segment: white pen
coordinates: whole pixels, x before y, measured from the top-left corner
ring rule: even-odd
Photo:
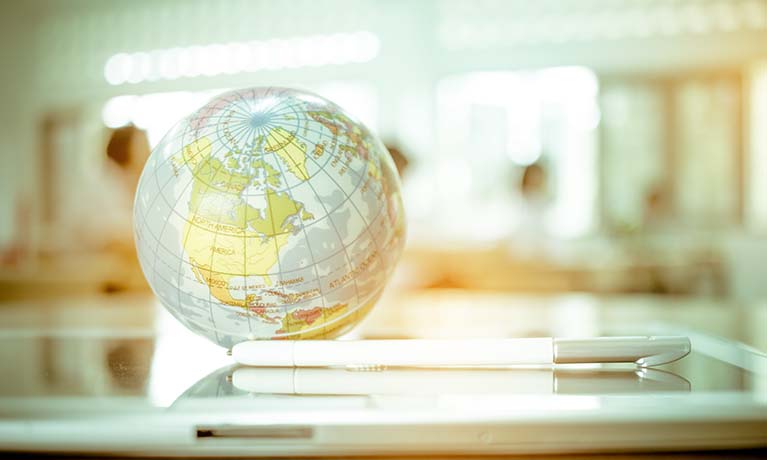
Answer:
[[[579,363],[634,363],[640,366],[653,366],[675,361],[687,355],[691,348],[689,338],[674,336],[633,336],[629,337],[606,337],[575,339],[565,338],[460,339],[355,340],[351,341],[339,340],[249,341],[238,343],[231,349],[234,360],[243,365],[270,367],[320,367],[366,365],[370,366],[453,367],[568,364]]]

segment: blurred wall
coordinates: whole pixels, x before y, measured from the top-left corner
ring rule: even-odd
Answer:
[[[709,221],[763,235],[767,228],[764,176],[767,171],[767,20],[767,0],[548,0],[539,2],[491,0],[475,2],[447,0],[401,1],[304,0],[270,1],[145,0],[128,2],[84,0],[60,1],[34,0],[3,5],[0,51],[10,59],[0,81],[0,135],[2,139],[0,178],[0,245],[17,236],[19,220],[36,222],[41,214],[42,128],[48,119],[76,125],[69,143],[74,156],[63,175],[97,174],[93,160],[101,157],[105,141],[102,108],[115,96],[276,84],[315,87],[326,83],[364,82],[376,94],[375,125],[382,137],[398,141],[423,167],[437,169],[442,159],[451,157],[482,163],[482,152],[456,150],[440,130],[439,82],[476,73],[579,66],[593,71],[599,82],[599,132],[594,145],[594,223],[582,227],[590,232],[631,225],[645,218],[645,192],[669,170],[668,156],[687,165],[670,181],[693,184],[666,191],[675,199],[690,231]],[[152,78],[112,85],[105,78],[105,64],[117,53],[155,52],[169,48],[348,33],[370,31],[380,40],[380,53],[370,62],[295,68],[284,68],[173,79]],[[697,193],[725,170],[733,183],[719,184],[702,197]],[[31,224],[24,236],[40,247],[48,237]],[[723,140],[702,150],[696,142],[703,135]],[[468,193],[480,199],[486,194],[481,178]],[[498,114],[491,108],[474,114],[489,121]],[[664,132],[671,127],[680,132],[672,141]],[[436,186],[427,181],[423,192],[435,194]],[[448,181],[456,166],[443,168]],[[570,171],[578,171],[578,162],[570,163]]]

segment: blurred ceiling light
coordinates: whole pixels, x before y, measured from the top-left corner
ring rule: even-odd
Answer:
[[[202,106],[212,97],[228,90],[223,88],[202,91],[187,91],[165,92],[137,95],[124,95],[113,97],[106,102],[102,110],[102,120],[108,128],[117,128],[131,123],[138,127],[147,131],[151,148],[155,147],[176,121]],[[374,86],[365,82],[345,81],[334,81],[321,84],[308,89],[338,102],[360,118],[372,129],[377,128],[377,97]],[[263,100],[261,108],[265,109],[274,104],[274,100],[268,99]]]
[[[104,75],[107,82],[113,85],[119,84],[126,80],[126,75],[131,74],[131,61],[128,55],[124,53],[119,53],[112,56],[105,67]]]
[[[132,55],[131,72],[127,77],[126,81],[129,83],[137,83],[144,80],[147,80],[151,72],[151,64],[149,61],[149,55],[143,51]]]
[[[517,149],[509,148],[507,152],[509,159],[514,163],[519,166],[528,166],[533,164],[540,159],[542,153],[540,148],[536,149]]]
[[[484,2],[469,12],[462,1],[447,1],[440,2],[439,39],[447,49],[484,49],[502,46],[561,44],[578,41],[656,38],[666,36],[688,36],[746,31],[750,29],[767,29],[767,0],[586,0],[579,2],[553,1],[557,8],[545,7],[549,2],[498,1]],[[502,22],[496,18],[506,18]]]
[[[110,128],[117,128],[131,123],[140,128],[146,130],[149,138],[150,146],[153,148],[159,143],[163,136],[177,120],[198,108],[212,96],[221,93],[225,89],[215,89],[201,92],[172,92],[141,95],[125,95],[112,98],[107,101],[102,110],[102,119],[105,125]]]
[[[159,72],[160,78],[169,80],[178,78],[180,76],[179,61],[180,53],[178,49],[174,48],[169,50],[165,53],[161,53],[160,59]]]
[[[117,53],[108,59],[104,68],[104,79],[111,85],[132,84],[160,79],[171,80],[184,77],[211,76],[268,70],[287,69],[334,64],[362,63],[373,60],[380,52],[380,39],[373,33],[366,31],[270,40],[152,50],[147,52]]]

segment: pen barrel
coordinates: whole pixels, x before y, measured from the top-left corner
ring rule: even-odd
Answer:
[[[268,341],[250,341],[237,344],[232,350],[232,357],[241,364],[255,366],[292,367],[320,367],[358,365],[417,366],[462,366],[548,364],[553,363],[553,342],[551,338],[523,338],[519,339],[473,339],[443,340],[436,339],[340,341],[336,340]]]
[[[430,340],[426,339],[410,340],[321,341],[294,341],[294,366],[386,365],[391,366],[466,366],[489,365],[540,364],[551,364],[553,359],[553,343],[551,338],[525,338],[521,339],[494,339]]]
[[[666,363],[682,358],[691,351],[690,340],[686,337],[604,337],[583,339],[523,338],[517,339],[472,339],[440,340],[436,339],[343,341],[339,340],[267,341],[251,341],[239,343],[232,348],[232,356],[238,362],[245,365],[269,367],[323,367],[357,365],[413,366],[420,367],[536,365],[582,363],[633,362],[641,366],[652,366]]]

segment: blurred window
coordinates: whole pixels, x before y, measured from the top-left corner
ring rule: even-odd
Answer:
[[[415,217],[430,221],[454,236],[476,239],[495,239],[514,232],[523,224],[522,198],[519,184],[526,167],[536,162],[546,171],[548,204],[539,234],[560,237],[576,237],[588,233],[595,224],[595,195],[597,183],[596,152],[597,128],[600,118],[597,101],[598,81],[593,71],[583,67],[562,67],[536,70],[483,72],[451,76],[440,81],[437,87],[438,147],[425,162],[434,174],[423,175],[422,180],[431,182],[431,187],[420,187],[430,192],[428,201],[422,196],[413,200]]]
[[[667,77],[603,78],[601,101],[604,122],[601,129],[602,209],[605,228],[620,232],[643,228],[667,229],[678,228],[717,228],[738,224],[742,220],[744,196],[744,160],[741,76],[736,74],[692,75]]]

